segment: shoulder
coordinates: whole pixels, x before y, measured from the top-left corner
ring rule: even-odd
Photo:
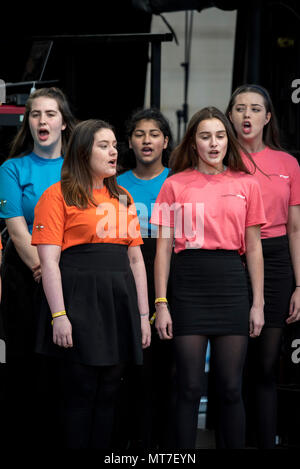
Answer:
[[[117,180],[118,184],[119,182],[121,183],[122,181],[126,181],[131,178],[132,172],[132,170],[129,170],[117,176]]]
[[[61,189],[61,183],[60,181],[48,187],[44,192],[41,197],[41,199],[49,199],[54,200],[54,199],[58,200],[59,199],[63,199],[63,197]]]

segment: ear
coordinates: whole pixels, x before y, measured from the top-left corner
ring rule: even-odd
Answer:
[[[267,125],[269,122],[271,118],[271,112],[268,112],[266,115],[265,125]]]
[[[63,122],[62,125],[61,130],[64,131],[66,129],[67,125]]]
[[[132,149],[131,139],[129,137],[128,139],[128,144],[130,149]]]
[[[232,115],[230,111],[228,115],[230,121],[232,122]]]
[[[163,149],[166,149],[168,145],[169,139],[167,136],[164,138],[164,142]]]

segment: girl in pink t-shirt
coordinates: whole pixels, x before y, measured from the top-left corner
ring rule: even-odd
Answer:
[[[219,447],[239,448],[244,446],[245,432],[244,412],[241,394],[241,381],[249,334],[254,337],[259,336],[263,323],[263,265],[259,226],[266,221],[259,186],[249,173],[240,156],[240,147],[225,116],[217,108],[209,107],[201,110],[193,116],[181,144],[172,152],[170,165],[173,173],[163,184],[152,213],[151,222],[159,226],[155,264],[156,307],[156,328],[161,339],[174,339],[178,389],[178,398],[176,408],[176,447],[181,448],[195,448],[198,409],[203,385],[207,344],[209,338],[218,400],[218,425],[221,435]],[[240,254],[245,253],[248,262],[253,291],[253,304],[249,305],[246,275]],[[172,279],[172,292],[169,309],[166,295],[169,273]],[[175,239],[174,261],[170,270],[171,251]]]
[[[259,448],[274,448],[276,432],[276,380],[282,336],[284,325],[300,320],[300,265],[298,261],[300,254],[300,168],[296,158],[281,150],[278,136],[279,134],[273,105],[267,89],[256,85],[244,85],[235,90],[228,105],[227,112],[239,141],[250,154],[261,171],[256,171],[253,177],[257,180],[261,188],[267,222],[262,228],[261,232],[264,260],[265,308],[265,325],[259,338],[249,344],[247,375],[250,381],[245,387],[249,392],[248,402],[252,405],[250,396],[258,396],[253,408],[249,408],[249,415],[256,417],[255,425],[257,433],[257,443]],[[243,155],[244,162],[248,165],[245,155]],[[296,287],[294,283],[295,275]]]

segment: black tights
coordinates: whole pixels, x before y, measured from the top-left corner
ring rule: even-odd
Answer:
[[[277,419],[277,391],[276,386],[282,334],[282,328],[263,328],[261,335],[257,338],[249,340],[249,345],[247,359],[245,368],[244,389],[246,408],[247,427],[251,444],[255,444],[261,449],[271,449],[275,447],[275,443]]]
[[[61,363],[60,370],[60,379],[62,398],[62,402],[61,421],[63,433],[63,448],[109,448],[113,425],[115,400],[116,394],[120,384],[123,369],[122,365],[94,367],[73,363]]]
[[[211,362],[214,369],[214,375],[216,390],[218,431],[223,448],[244,448],[245,420],[244,409],[241,394],[242,373],[246,354],[248,338],[244,336],[215,336],[209,337],[211,350]],[[197,432],[197,422],[199,405],[203,389],[206,353],[208,340],[208,336],[191,335],[175,337],[174,341],[178,384],[178,393],[176,409],[176,448],[195,448]]]

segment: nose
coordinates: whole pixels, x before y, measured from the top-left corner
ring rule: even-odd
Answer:
[[[150,134],[145,133],[143,137],[143,144],[149,144],[151,140],[150,138]]]
[[[211,140],[211,147],[216,147],[217,145],[217,141],[216,136],[212,135]]]
[[[39,124],[41,125],[46,123],[46,115],[43,113],[41,113],[39,117]]]
[[[247,105],[244,109],[244,118],[250,117],[250,108],[247,107]]]

